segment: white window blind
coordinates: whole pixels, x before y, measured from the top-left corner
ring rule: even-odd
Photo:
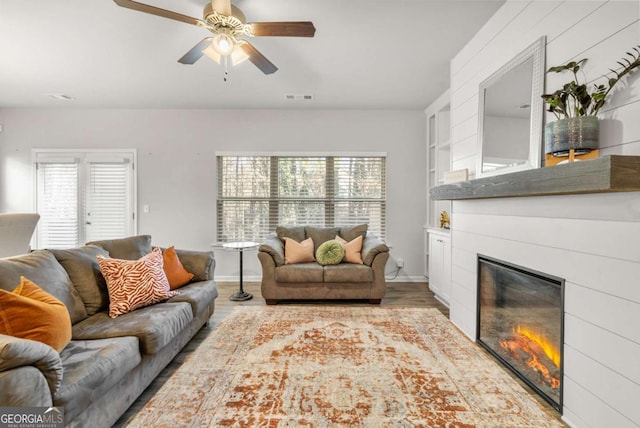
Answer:
[[[52,163],[39,162],[37,166],[37,210],[41,217],[38,223],[37,233],[38,247],[43,248],[69,248],[77,246],[80,238],[79,233],[78,189],[79,165],[77,158],[69,161],[60,160]]]
[[[117,237],[126,237],[129,233],[129,218],[132,212],[129,201],[129,191],[131,166],[127,158],[118,163],[100,163],[92,162],[88,163],[89,175],[89,190],[87,194],[87,241],[92,241]]]
[[[370,233],[385,238],[386,188],[386,156],[327,155],[323,156],[283,155],[272,156],[222,155],[217,157],[218,178],[217,223],[218,241],[261,240],[278,225],[313,225],[318,227],[368,224]]]
[[[135,205],[135,178],[133,169],[135,152],[118,153],[94,151],[69,153],[68,151],[37,151],[34,155],[36,171],[36,199],[37,211],[41,215],[36,234],[36,248],[69,248],[81,245],[88,241],[126,237],[135,233],[134,209]]]

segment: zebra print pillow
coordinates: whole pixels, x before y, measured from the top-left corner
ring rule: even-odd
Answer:
[[[97,255],[100,270],[106,281],[109,295],[109,316],[113,318],[139,308],[160,302],[180,293],[171,290],[166,275],[163,269],[163,262],[162,251],[158,248],[154,248],[152,252],[135,261],[107,258]]]

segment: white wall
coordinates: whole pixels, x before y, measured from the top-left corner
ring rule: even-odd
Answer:
[[[556,276],[565,278],[565,334],[564,419],[571,425],[582,427],[640,427],[640,337],[637,327],[640,323],[640,290],[637,285],[640,274],[640,192],[628,193],[454,201],[452,221],[452,281],[451,320],[474,339],[476,334],[476,307],[477,253],[485,254]],[[585,71],[588,80],[597,79],[633,46],[640,44],[640,1],[508,1],[451,62],[453,168],[476,169],[478,84],[542,35],[547,37],[547,67],[563,64],[572,59],[589,58]],[[639,71],[622,85],[601,115],[601,154],[619,154],[640,155],[640,75]],[[549,76],[546,82],[546,91],[552,91],[565,79]]]
[[[398,277],[406,279],[422,279],[422,227],[425,222],[426,187],[424,177],[426,152],[425,143],[424,116],[422,111],[390,111],[196,110],[97,110],[47,109],[0,109],[0,123],[5,127],[0,136],[0,212],[32,211],[34,199],[31,162],[31,148],[136,148],[138,152],[138,233],[152,235],[154,245],[174,245],[178,248],[208,250],[215,240],[215,211],[216,189],[215,151],[322,151],[353,152],[364,151],[387,152],[388,185],[387,240],[392,246],[392,257],[404,258],[405,266]],[[216,280],[234,280],[238,272],[237,253],[216,252]],[[257,257],[247,252],[244,271],[246,279],[259,279],[261,273]],[[150,212],[145,214],[141,208],[145,204],[150,205]],[[395,263],[390,262],[387,272],[395,271]]]

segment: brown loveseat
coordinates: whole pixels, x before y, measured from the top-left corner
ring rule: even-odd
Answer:
[[[64,407],[64,427],[110,427],[207,321],[211,317],[218,292],[213,279],[215,261],[211,252],[176,250],[177,254],[185,269],[195,275],[192,282],[178,289],[180,294],[165,301],[111,318],[107,314],[108,294],[96,261],[96,255],[133,260],[151,252],[151,236],[145,235],[135,237],[99,242],[68,250],[40,250],[22,256],[0,260],[0,288],[12,291],[20,281],[20,275],[25,276],[64,303],[72,320],[72,339],[58,354],[54,348],[41,342],[0,334],[0,407],[47,406]]]
[[[262,275],[261,292],[267,304],[275,304],[279,300],[296,300],[353,299],[365,299],[374,304],[379,304],[385,293],[386,285],[384,275],[385,265],[389,256],[389,250],[382,240],[377,237],[367,233],[367,225],[322,228],[307,226],[297,226],[293,227],[281,226],[276,229],[276,233],[271,233],[259,248],[258,257],[262,266]],[[359,235],[363,236],[362,256],[363,264],[341,263],[336,265],[322,266],[316,262],[285,264],[284,241],[285,236],[299,242],[312,237],[315,251],[323,243],[336,237],[338,235],[347,241],[351,241]]]

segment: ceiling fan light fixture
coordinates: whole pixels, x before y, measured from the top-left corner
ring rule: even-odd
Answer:
[[[222,56],[214,48],[210,43],[209,46],[202,51],[203,53],[211,59],[215,61],[216,63],[221,64],[221,60]]]
[[[212,42],[212,47],[222,56],[227,56],[231,54],[233,50],[236,43],[233,37],[227,34],[223,33],[218,33],[214,38]]]
[[[239,41],[235,46],[230,56],[231,58],[232,65],[235,66],[249,59],[249,55],[244,51],[242,47],[247,42]]]

